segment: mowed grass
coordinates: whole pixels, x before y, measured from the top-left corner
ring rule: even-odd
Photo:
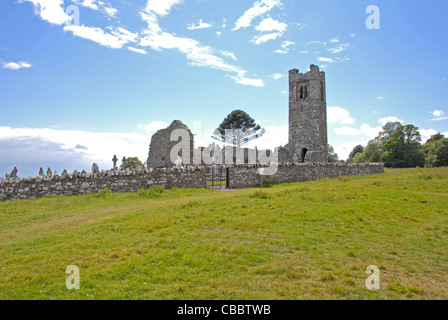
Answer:
[[[143,197],[136,194],[121,194],[109,199],[98,198],[93,195],[70,197],[53,197],[0,203],[0,299],[448,299],[448,168],[426,169],[386,170],[386,174],[361,177],[344,177],[299,183],[275,185],[270,188],[224,191],[186,189],[165,191],[156,198]],[[366,268],[373,264],[380,268],[381,290],[366,290]],[[80,268],[80,290],[66,289],[66,268],[71,264]]]

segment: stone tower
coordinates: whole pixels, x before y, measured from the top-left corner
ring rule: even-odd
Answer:
[[[304,74],[295,69],[289,71],[289,140],[288,149],[293,161],[298,162],[328,162],[327,125],[326,91],[325,86],[325,73],[320,71],[318,66],[311,65],[310,71]]]

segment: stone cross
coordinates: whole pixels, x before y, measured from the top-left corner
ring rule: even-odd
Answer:
[[[92,173],[97,173],[99,172],[99,168],[97,164],[95,163],[93,163],[92,166]],[[115,167],[115,163],[117,162],[114,162],[114,169]],[[116,159],[116,157],[113,158]]]
[[[115,154],[112,160],[113,162],[113,168],[115,169],[117,161],[118,161],[118,158],[116,156]]]
[[[39,171],[39,176],[43,177],[45,175],[42,166]]]
[[[14,167],[14,168],[11,173],[10,176],[11,178],[15,178],[17,177],[17,173],[18,171],[17,167]]]
[[[47,171],[47,176],[50,178],[52,178],[53,174],[50,168],[48,168]]]

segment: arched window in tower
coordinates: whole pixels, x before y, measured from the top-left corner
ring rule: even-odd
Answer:
[[[303,163],[305,162],[305,158],[308,151],[308,150],[307,148],[303,148],[301,152],[301,162]]]
[[[303,88],[303,87],[300,87],[300,99],[303,99],[303,93],[304,95]]]
[[[324,100],[324,91],[323,82],[321,82],[320,85],[320,94],[321,100]]]

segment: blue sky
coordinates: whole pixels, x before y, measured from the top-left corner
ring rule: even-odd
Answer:
[[[316,0],[312,1],[286,0],[143,0],[139,1],[111,0],[8,0],[0,2],[0,174],[8,173],[17,165],[21,176],[37,175],[39,168],[90,170],[91,164],[96,161],[102,169],[110,169],[112,156],[136,156],[145,161],[152,133],[179,118],[195,132],[197,145],[208,145],[210,134],[232,109],[243,109],[268,130],[267,134],[255,143],[261,148],[273,148],[287,143],[288,106],[288,70],[297,68],[303,73],[314,63],[327,73],[328,140],[344,160],[356,144],[366,144],[387,120],[399,120],[419,126],[424,139],[437,132],[448,132],[448,29],[446,25],[447,0],[411,1]],[[366,8],[373,4],[380,9],[380,30],[366,28]],[[78,10],[80,19],[70,19]]]

